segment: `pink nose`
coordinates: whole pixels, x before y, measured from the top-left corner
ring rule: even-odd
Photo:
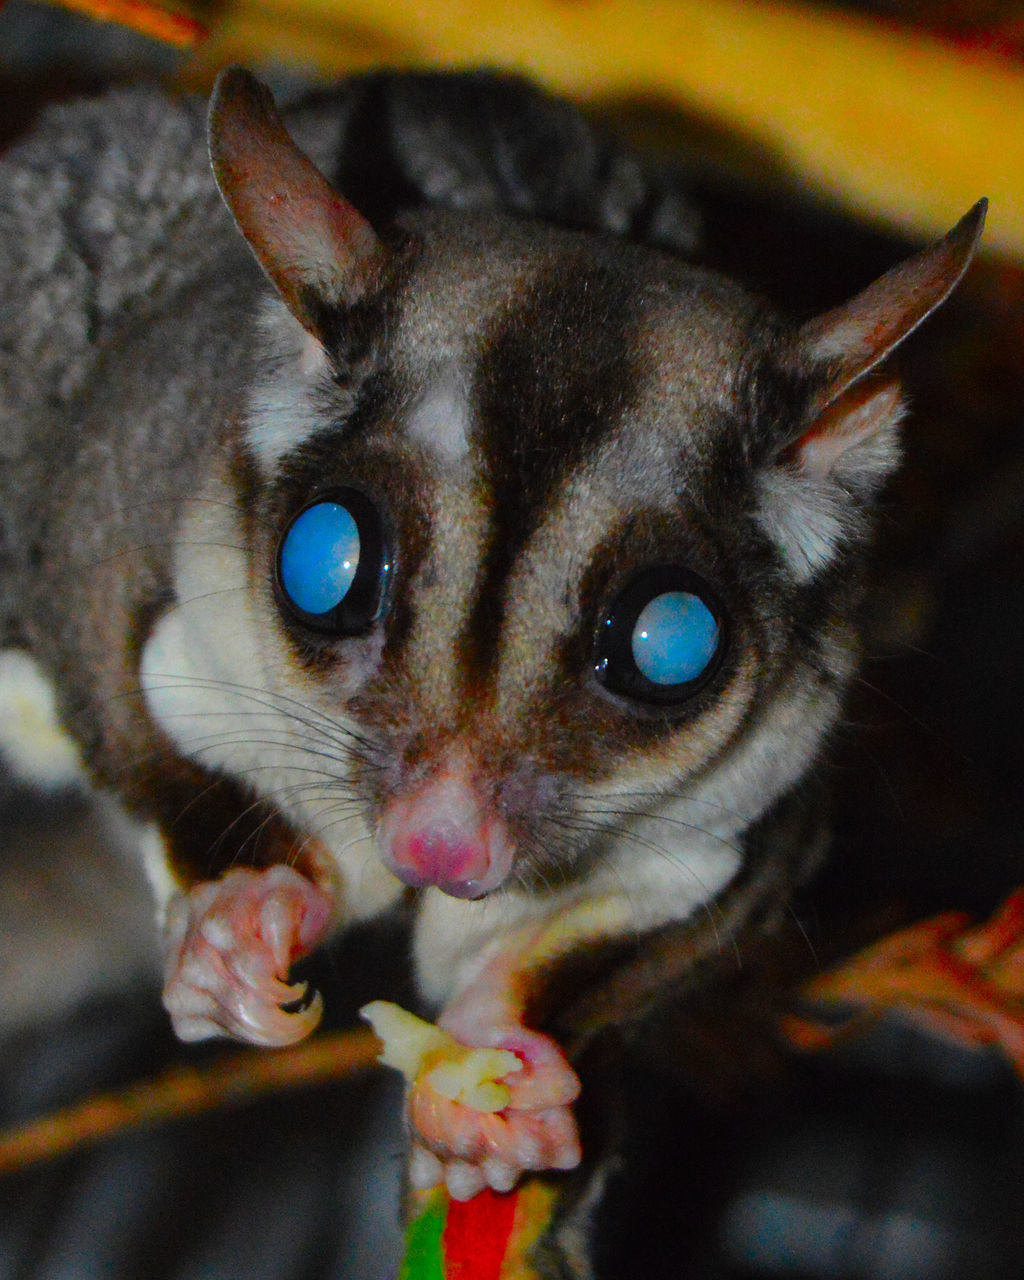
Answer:
[[[455,827],[441,823],[422,830],[415,829],[408,833],[403,832],[392,844],[392,854],[398,866],[399,875],[408,883],[421,886],[434,885],[456,892],[456,896],[475,896],[474,894],[458,892],[460,886],[470,887],[486,878],[490,862],[485,844]]]
[[[499,815],[485,812],[472,786],[466,781],[461,770],[452,768],[440,773],[412,795],[395,797],[385,808],[378,836],[384,862],[402,881],[415,887],[433,886],[456,898],[477,898],[497,887],[505,878],[512,864],[512,845]]]

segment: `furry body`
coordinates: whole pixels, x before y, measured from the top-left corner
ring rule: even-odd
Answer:
[[[569,1108],[578,1084],[546,1027],[574,1048],[603,1024],[629,1024],[729,940],[772,919],[820,847],[817,818],[802,805],[857,658],[855,618],[873,498],[895,462],[899,391],[875,366],[953,287],[968,262],[982,213],[836,311],[793,327],[733,283],[622,236],[631,232],[686,247],[693,228],[685,203],[649,184],[638,164],[603,147],[573,114],[516,84],[482,79],[369,81],[299,110],[289,121],[296,139],[354,203],[337,196],[288,139],[265,93],[238,71],[219,85],[209,125],[214,170],[236,230],[209,175],[200,110],[143,92],[56,112],[3,166],[0,279],[25,304],[3,326],[5,628],[56,677],[65,718],[96,777],[147,824],[148,866],[168,921],[168,1004],[183,1035],[226,1032],[274,1044],[306,1033],[317,1013],[289,1009],[288,966],[333,925],[411,899],[420,990],[462,1040],[511,1047],[526,1061],[508,1116],[487,1124],[414,1089],[409,1103],[421,1184],[444,1177],[455,1194],[512,1183],[522,1168],[571,1165],[580,1158]],[[279,556],[301,513],[339,494],[380,528],[379,598],[359,625],[332,628],[294,608]],[[704,600],[716,623],[714,659],[686,679],[648,678],[627,651],[638,605],[683,595]]]

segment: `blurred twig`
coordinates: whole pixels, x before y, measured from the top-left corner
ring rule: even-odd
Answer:
[[[320,1036],[297,1047],[276,1051],[245,1051],[204,1067],[178,1066],[155,1078],[109,1093],[96,1095],[55,1114],[31,1121],[0,1134],[0,1174],[12,1172],[137,1128],[230,1105],[245,1105],[261,1096],[343,1078],[374,1067],[381,1044],[369,1029],[358,1028]]]
[[[150,3],[145,0],[49,0],[55,3],[101,21],[113,22],[180,49],[191,49],[208,35],[207,27],[195,17],[165,4]]]
[[[966,914],[952,911],[885,937],[842,964],[812,981],[801,994],[813,1005],[852,1011],[852,1018],[835,1027],[810,1018],[791,1016],[782,1020],[783,1030],[797,1047],[812,1050],[824,1048],[887,1011],[894,1010],[945,1037],[969,1046],[999,1045],[1024,1080],[1024,890],[1016,890],[990,920],[972,927]]]

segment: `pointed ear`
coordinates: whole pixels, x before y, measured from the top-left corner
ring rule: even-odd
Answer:
[[[830,372],[823,407],[882,360],[946,299],[963,275],[971,261],[985,221],[987,199],[979,200],[946,236],[913,257],[896,266],[845,305],[810,320],[797,333],[797,346],[805,361],[812,365],[829,364]]]
[[[849,447],[865,442],[899,417],[899,394],[894,381],[865,378],[950,294],[969,266],[984,224],[988,200],[981,199],[944,238],[890,270],[847,304],[808,321],[795,333],[793,364],[819,383],[811,402],[813,422],[793,448],[805,468],[819,474],[833,469]]]
[[[321,338],[330,309],[350,305],[370,291],[380,277],[386,253],[369,223],[329,185],[325,178],[288,135],[269,90],[241,67],[223,70],[213,90],[208,117],[208,141],[213,172],[223,198],[255,256],[293,314],[312,335]]]

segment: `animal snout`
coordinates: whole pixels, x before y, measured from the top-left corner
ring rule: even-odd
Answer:
[[[509,874],[513,858],[512,842],[502,817],[489,808],[458,764],[441,770],[411,794],[395,797],[385,805],[378,833],[382,857],[389,869],[405,883],[418,888],[434,886],[454,897],[466,899],[480,898],[499,886]]]

